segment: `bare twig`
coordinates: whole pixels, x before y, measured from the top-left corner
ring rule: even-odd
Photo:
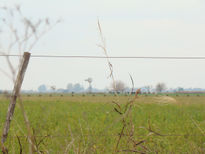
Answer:
[[[17,49],[20,55],[24,51],[31,51],[32,49],[40,39],[41,38],[62,20],[58,20],[51,24],[51,23],[48,18],[43,19],[39,19],[36,21],[34,21],[30,19],[23,15],[21,11],[21,7],[18,5],[13,6],[15,7],[1,7],[0,10],[7,16],[4,18],[0,19],[5,26],[10,32],[10,40],[8,44],[8,47],[5,47],[7,52],[3,54],[8,55],[12,50],[13,49]],[[7,63],[9,67],[11,75],[12,75],[13,81],[15,81],[16,70],[9,57],[10,56],[6,56]],[[17,25],[18,24],[22,25],[23,28],[19,31]],[[21,60],[20,58],[19,61]]]

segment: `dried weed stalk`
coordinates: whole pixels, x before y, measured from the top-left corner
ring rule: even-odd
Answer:
[[[122,125],[121,131],[119,132],[115,147],[114,151],[113,151],[114,153],[121,152],[140,152],[136,149],[136,145],[137,146],[144,142],[145,141],[135,141],[134,136],[134,132],[135,130],[132,117],[132,111],[131,113],[134,103],[134,102],[137,98],[139,93],[140,93],[140,89],[138,89],[135,94],[134,98],[130,98],[126,103],[125,105],[121,104],[117,101],[113,101],[111,102],[115,105],[114,110],[115,112],[119,114],[121,120],[120,121]],[[110,73],[109,77],[111,77],[113,83],[116,88],[116,81],[113,74],[113,67],[108,57],[109,57],[108,54],[106,46],[105,39],[103,35],[101,26],[99,20],[98,21],[98,28],[100,33],[101,43],[102,44],[98,45],[103,51],[105,55],[107,58],[107,62],[109,67]],[[126,146],[130,148],[131,149],[122,150],[121,151],[119,146],[122,139],[127,141],[124,141],[128,144]],[[130,74],[130,78],[132,83],[132,92],[134,88],[134,82],[131,75]],[[139,153],[143,153],[145,152],[141,152]],[[129,145],[131,144],[132,146]]]
[[[132,88],[129,96],[130,96],[125,104],[121,104],[120,105],[119,100],[114,101],[113,99],[112,103],[115,105],[114,110],[120,117],[118,122],[120,122],[122,126],[117,138],[115,147],[113,151],[113,153],[123,152],[128,153],[128,152],[137,153],[145,153],[150,152],[152,151],[143,145],[146,141],[148,139],[144,139],[136,140],[135,133],[135,127],[133,123],[132,110],[133,112],[134,103],[140,93],[140,89],[136,90],[135,95],[133,98],[132,94],[134,90],[134,82],[132,77],[130,74],[130,79],[132,84]],[[113,89],[116,89],[116,81],[113,74],[113,67],[109,59],[104,36],[103,35],[101,26],[99,20],[98,21],[98,28],[100,33],[101,43],[102,44],[98,45],[103,51],[105,55],[107,58],[107,62],[109,67],[110,73],[109,77],[111,77],[113,84],[114,82],[115,88]],[[153,130],[150,120],[148,118],[148,128],[146,128],[142,127],[148,131],[148,135],[144,137],[149,137],[150,135],[165,136]],[[121,149],[123,144],[126,146],[126,149]],[[118,95],[116,92],[114,94]]]
[[[6,42],[1,42],[0,45],[0,54],[5,55],[6,60],[9,67],[9,69],[10,73],[6,72],[4,69],[0,68],[0,71],[14,82],[15,82],[17,67],[13,63],[10,58],[9,54],[10,54],[15,51],[16,53],[17,51],[19,55],[22,55],[22,52],[28,51],[30,52],[39,40],[57,24],[61,21],[60,20],[54,21],[56,22],[51,22],[49,18],[39,19],[35,21],[27,17],[22,13],[21,8],[18,4],[13,7],[0,7],[0,11],[1,17],[0,15],[1,31],[1,36],[5,38],[1,40],[6,40]],[[19,61],[22,60],[20,56]]]

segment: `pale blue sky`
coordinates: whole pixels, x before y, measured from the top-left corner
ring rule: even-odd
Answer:
[[[5,5],[21,4],[24,14],[33,19],[47,17],[54,20],[60,18],[64,21],[56,26],[53,30],[43,37],[31,52],[34,54],[74,55],[103,55],[102,51],[96,46],[99,42],[99,33],[97,27],[97,19],[99,18],[101,22],[104,35],[106,39],[109,55],[114,56],[205,56],[205,2],[201,0],[110,0],[40,0],[12,0],[8,1],[4,0],[0,5],[7,4]],[[205,60],[184,60],[180,61],[176,60],[142,60],[136,59],[134,60],[110,60],[113,63],[116,79],[124,81],[127,85],[131,84],[129,78],[129,73],[132,75],[137,87],[145,85],[155,85],[159,82],[165,82],[168,87],[175,87],[179,86],[188,87],[201,87],[205,88],[205,74],[202,69],[205,64]],[[93,86],[99,88],[104,88],[108,86],[111,80],[107,78],[109,72],[106,60],[76,59],[36,59],[32,58],[30,62],[23,86],[23,89],[36,89],[40,84],[44,83],[47,85],[55,85],[59,88],[65,88],[68,83],[79,83],[88,86],[84,79],[91,76],[94,79]],[[0,89],[11,89],[12,85],[6,77],[0,74]],[[5,61],[0,56],[0,65],[7,69],[5,65]]]

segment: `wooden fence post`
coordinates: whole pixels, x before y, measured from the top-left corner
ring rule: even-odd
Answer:
[[[4,145],[5,142],[7,138],[10,126],[10,123],[12,119],[14,112],[17,98],[19,95],[21,87],[24,77],[29,61],[30,57],[30,53],[28,52],[24,52],[24,54],[22,58],[18,73],[14,86],[11,97],[10,104],[8,108],[7,114],[6,121],[4,125],[4,127],[1,141],[2,151],[3,153],[7,153],[7,151]]]

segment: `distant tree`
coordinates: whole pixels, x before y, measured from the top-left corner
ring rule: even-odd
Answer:
[[[126,86],[124,82],[119,80],[116,81],[111,83],[111,89],[116,92],[124,92],[126,88]]]
[[[73,92],[81,92],[85,89],[78,83],[77,83],[73,85]]]
[[[50,87],[52,92],[55,92],[56,88],[56,86],[52,86]]]
[[[64,93],[65,91],[65,89],[59,88],[61,89],[57,89],[56,92],[59,93]]]
[[[152,86],[150,85],[148,85],[144,87],[146,89],[147,93],[151,93]]]
[[[157,93],[161,93],[162,91],[166,90],[166,86],[165,83],[158,83],[156,86],[156,91]]]
[[[177,91],[180,92],[184,91],[184,88],[180,87],[179,88],[178,86]]]
[[[5,98],[6,96],[7,100],[10,96],[9,92],[5,90],[4,92],[3,90],[3,94]]]
[[[68,83],[67,86],[67,90],[68,92],[72,92],[73,88],[73,84],[72,83]]]
[[[43,93],[47,91],[47,89],[46,85],[43,84],[38,87],[38,92]]]

